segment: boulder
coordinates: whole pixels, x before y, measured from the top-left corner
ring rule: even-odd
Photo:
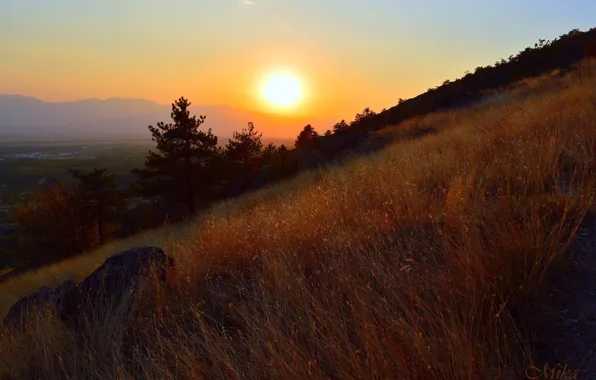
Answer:
[[[77,284],[73,281],[67,281],[53,289],[45,287],[22,298],[15,304],[11,308],[5,319],[5,323],[18,324],[27,316],[31,316],[45,312],[47,306],[58,308],[60,308],[64,302],[66,295],[77,287]]]
[[[87,297],[94,296],[99,296],[101,292],[105,292],[110,295],[116,294],[133,289],[136,290],[139,284],[140,279],[148,275],[150,270],[155,269],[157,277],[160,281],[164,281],[168,271],[174,264],[174,260],[165,253],[162,249],[154,247],[137,247],[120,252],[108,258],[105,262],[79,285],[79,289],[82,290]]]
[[[143,278],[147,278],[151,273],[155,274],[155,279],[161,282],[165,281],[169,269],[173,267],[174,261],[162,249],[153,247],[139,247],[126,250],[109,257],[105,262],[82,282],[78,284],[71,281],[66,282],[54,289],[46,287],[19,300],[10,310],[4,322],[14,326],[20,326],[27,318],[49,308],[56,310],[56,315],[66,322],[73,322],[86,311],[103,302],[118,302],[125,295],[135,295]]]

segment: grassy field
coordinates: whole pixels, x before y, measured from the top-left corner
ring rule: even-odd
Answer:
[[[106,168],[111,172],[115,173],[115,179],[120,189],[125,189],[134,183],[138,178],[130,172],[134,168],[142,167],[148,151],[152,146],[151,139],[92,140],[60,141],[52,140],[38,136],[29,137],[25,140],[14,138],[4,138],[0,137],[0,231],[2,224],[8,222],[13,207],[29,200],[44,178],[53,177],[61,181],[70,181],[69,167],[84,170],[91,170],[95,168]],[[5,270],[14,265],[17,254],[14,248],[14,241],[17,237],[12,236],[0,236],[0,269]]]
[[[563,253],[582,219],[590,212],[596,187],[596,66],[587,64],[578,72],[557,81],[538,81],[468,109],[430,115],[393,127],[432,126],[440,132],[418,140],[400,143],[370,157],[357,158],[341,167],[305,174],[286,183],[216,207],[185,227],[171,227],[108,245],[100,251],[20,276],[0,285],[0,315],[22,295],[43,285],[55,285],[67,279],[82,279],[112,253],[128,246],[153,245],[163,246],[177,261],[177,269],[162,288],[147,290],[135,308],[104,311],[88,321],[84,336],[76,336],[51,317],[40,318],[26,331],[0,331],[0,373],[22,378],[322,378],[478,379],[483,378],[524,378],[525,369],[535,360],[531,327],[546,319],[535,317],[527,301],[539,298],[550,277],[567,265]]]
[[[0,143],[0,187],[0,198],[7,198],[31,191],[44,177],[54,176],[60,180],[64,180],[69,178],[68,168],[76,168],[84,170],[89,170],[95,168],[106,168],[115,173],[119,186],[125,187],[135,182],[135,177],[130,173],[133,168],[142,166],[148,151],[152,145],[150,140],[108,141],[76,141],[50,142],[20,141]],[[48,156],[43,158],[27,158],[19,155],[30,155],[36,153],[40,153]],[[58,156],[64,153],[69,153],[73,156]]]
[[[112,138],[89,140],[65,140],[53,141],[46,137],[12,138],[0,136],[0,210],[3,206],[2,199],[17,201],[25,194],[35,188],[44,177],[53,176],[61,180],[69,180],[68,168],[74,168],[85,170],[90,170],[96,168],[105,168],[116,174],[116,180],[120,188],[125,188],[136,181],[137,177],[130,173],[132,169],[142,167],[149,150],[154,148],[154,144],[150,138],[126,138],[120,139]],[[268,139],[264,138],[265,143],[273,142],[278,145],[285,144],[290,147],[293,143],[292,139]],[[31,155],[35,153],[40,153],[48,156],[43,158],[28,158],[21,155]],[[220,145],[224,145],[228,142],[228,138],[220,138]],[[73,154],[70,156],[59,156],[64,153]]]

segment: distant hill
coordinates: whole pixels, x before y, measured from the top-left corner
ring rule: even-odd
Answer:
[[[300,158],[302,168],[309,168],[340,159],[348,153],[365,153],[384,148],[391,141],[373,132],[395,126],[409,119],[444,110],[465,107],[482,100],[491,94],[520,86],[527,79],[550,75],[555,76],[562,76],[577,69],[579,63],[585,60],[596,59],[596,28],[583,32],[575,29],[552,41],[540,40],[532,47],[527,48],[505,59],[501,59],[491,66],[479,67],[454,81],[446,80],[441,84],[411,99],[399,99],[396,106],[377,113],[361,114],[331,135],[319,136],[315,145],[305,149]],[[434,128],[411,127],[398,133],[400,139],[421,137],[434,132]]]
[[[447,80],[440,85],[412,99],[402,100],[395,106],[352,126],[356,129],[365,130],[377,130],[390,125],[395,125],[414,116],[418,116],[441,110],[465,106],[480,100],[489,92],[504,89],[523,79],[537,77],[558,70],[562,73],[571,69],[583,59],[596,59],[596,27],[584,32],[575,29],[552,41],[540,40],[535,45],[505,59],[498,61],[493,65],[477,67],[473,72],[469,72],[465,76],[454,81]]]
[[[16,135],[27,137],[38,135],[78,138],[122,136],[151,138],[147,126],[154,125],[159,121],[169,122],[171,106],[157,103],[149,100],[141,99],[110,98],[105,100],[93,99],[58,103],[42,101],[36,98],[19,95],[0,94],[0,135]],[[207,116],[204,128],[211,128],[216,135],[224,139],[246,126],[249,121],[254,123],[257,128],[268,139],[295,137],[307,123],[322,129],[330,127],[333,122],[296,117],[288,117],[251,111],[220,105],[193,105],[192,110],[195,114],[202,114]]]

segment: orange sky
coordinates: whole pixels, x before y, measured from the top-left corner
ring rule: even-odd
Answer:
[[[192,66],[182,58],[165,58],[139,63],[135,58],[124,53],[109,57],[92,51],[82,51],[59,46],[24,45],[11,47],[15,59],[24,63],[17,69],[27,75],[7,75],[3,79],[1,92],[31,95],[50,101],[60,101],[75,100],[87,97],[107,98],[112,96],[148,98],[161,103],[168,103],[182,95],[190,99],[196,104],[224,104],[267,112],[279,111],[262,100],[261,83],[268,73],[279,71],[292,71],[303,86],[304,97],[296,107],[289,108],[287,112],[322,118],[344,118],[347,108],[351,114],[367,106],[388,106],[395,103],[396,93],[403,97],[416,94],[416,86],[399,85],[399,91],[380,87],[373,82],[375,73],[347,66],[323,49],[316,46],[293,50],[276,46],[241,49],[223,54],[217,59],[203,60],[198,53]],[[40,64],[39,56],[44,57],[45,64]]]
[[[300,105],[289,110],[291,114],[332,120],[351,119],[355,113],[368,106],[377,111],[395,105],[398,99],[412,97],[449,79],[461,77],[465,72],[518,52],[541,38],[554,38],[574,28],[592,28],[588,8],[596,11],[594,3],[583,0],[527,2],[487,0],[483,2],[460,0],[447,4],[442,0],[411,1],[401,0],[300,0],[173,0],[82,1],[78,0],[19,0],[0,4],[0,93],[23,94],[51,101],[77,100],[84,98],[130,97],[151,99],[161,103],[170,103],[181,95],[198,104],[221,104],[267,112],[276,110],[261,100],[259,85],[263,75],[272,70],[291,70],[298,73],[306,95]]]

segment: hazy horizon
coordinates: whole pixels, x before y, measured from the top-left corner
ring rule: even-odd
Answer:
[[[57,104],[82,102],[87,101],[101,101],[118,100],[145,101],[154,103],[161,106],[171,106],[172,102],[178,98],[174,99],[169,102],[161,102],[151,99],[140,97],[123,97],[119,96],[97,97],[86,97],[68,100],[49,100],[28,94],[16,93],[4,93],[0,92],[0,97],[4,96],[15,97],[31,98],[47,103]],[[289,116],[282,113],[269,112],[265,111],[232,106],[227,104],[219,103],[201,103],[200,106],[210,106],[225,107],[266,114],[278,116]],[[194,103],[191,98],[191,102]]]
[[[171,104],[161,104],[148,99],[134,98],[82,99],[78,101],[62,102],[49,102],[33,97],[20,94],[0,94],[0,135],[27,136],[33,137],[46,136],[84,138],[89,136],[114,137],[126,136],[150,139],[151,135],[147,127],[161,121],[170,122]],[[238,108],[227,105],[193,104],[190,109],[193,114],[207,116],[201,129],[212,129],[213,133],[222,139],[232,137],[233,133],[242,129],[252,121],[266,140],[293,139],[306,124],[310,124],[322,132],[331,127],[334,121],[289,115],[271,114],[263,112]]]
[[[247,110],[333,120],[348,119],[366,106],[378,111],[395,105],[398,99],[413,97],[448,79],[455,79],[478,66],[486,66],[532,45],[541,38],[553,39],[575,28],[586,30],[592,26],[596,4],[586,0],[513,2],[461,0],[447,4],[439,0],[420,2],[376,0],[365,3],[357,0],[303,1],[244,0],[202,1],[179,0],[168,3],[158,0],[118,2],[114,0],[83,2],[71,0],[44,1],[24,0],[0,4],[0,51],[4,52],[0,66],[0,93],[21,94],[52,102],[115,98],[147,99],[162,104],[168,104],[183,95],[196,104],[224,105]],[[264,96],[264,83],[276,73],[288,73],[301,88],[291,102]]]

